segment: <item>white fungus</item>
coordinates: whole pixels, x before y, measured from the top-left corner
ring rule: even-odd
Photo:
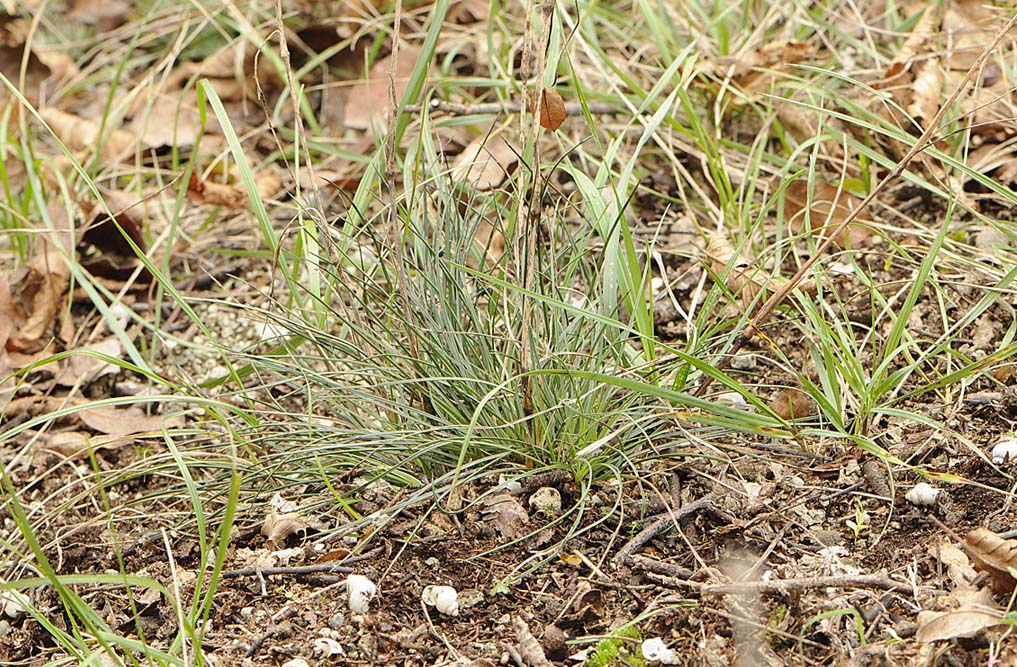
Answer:
[[[459,612],[458,592],[451,586],[430,585],[424,588],[421,598],[424,603],[429,606],[433,606],[439,613],[451,616],[458,616]]]
[[[679,658],[672,650],[668,648],[662,639],[658,637],[653,637],[642,642],[641,649],[642,654],[645,659],[651,661],[657,661],[665,665],[670,665],[679,664]]]
[[[935,504],[937,498],[941,490],[933,487],[925,482],[920,482],[905,494],[905,499],[912,504],[918,506],[929,506]]]
[[[377,592],[377,588],[375,584],[366,577],[361,575],[351,574],[347,579],[348,606],[351,611],[356,614],[366,614],[369,610],[370,601],[374,598]]]

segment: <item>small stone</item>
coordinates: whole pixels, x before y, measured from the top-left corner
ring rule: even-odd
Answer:
[[[991,252],[997,248],[1007,249],[1010,245],[1010,240],[1007,234],[1000,231],[993,227],[977,232],[974,241],[974,245],[980,249]]]
[[[344,614],[341,612],[337,612],[330,617],[327,622],[328,626],[333,629],[337,630],[341,628],[345,625],[346,621]]]
[[[551,516],[556,516],[560,513],[562,504],[561,495],[559,491],[552,487],[541,487],[532,494],[528,502],[529,506],[536,511],[542,512]]]
[[[731,360],[731,368],[735,370],[744,371],[752,371],[756,369],[758,365],[756,355],[752,354],[736,354]]]

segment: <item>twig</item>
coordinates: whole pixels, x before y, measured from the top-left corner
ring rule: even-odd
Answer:
[[[647,571],[687,580],[694,575],[693,571],[673,564],[660,561],[648,557],[637,555],[630,555],[626,557],[626,563],[634,565],[644,569]]]
[[[523,130],[528,129],[530,133],[527,144],[531,149],[532,170],[519,169],[519,193],[526,193],[526,178],[529,174],[529,201],[518,202],[514,237],[521,236],[523,241],[521,255],[524,262],[523,279],[524,293],[522,299],[519,372],[521,379],[521,394],[523,414],[528,418],[533,414],[533,376],[528,373],[531,369],[532,339],[531,322],[532,300],[526,294],[532,292],[536,276],[536,253],[538,217],[540,213],[540,148],[539,135],[541,128],[539,123],[543,90],[540,84],[544,73],[551,15],[554,7],[553,3],[543,3],[540,8],[542,21],[541,35],[534,54],[535,64],[533,75],[535,102],[530,116],[526,114],[526,107],[522,107],[521,122]],[[533,18],[532,6],[527,22],[525,43],[532,49]],[[541,435],[534,432],[534,421],[527,419],[532,444],[536,443]],[[529,80],[530,59],[525,61],[524,82]],[[524,49],[525,54],[529,55],[529,49]]]
[[[713,510],[711,496],[705,496],[672,511],[666,512],[648,525],[630,540],[612,559],[612,563],[616,565],[621,563],[635,552],[639,550],[654,537],[665,532],[679,520],[687,515],[700,510]]]
[[[431,111],[440,111],[455,115],[481,115],[517,113],[523,109],[523,104],[519,101],[467,104],[451,102],[434,98],[426,107]],[[588,103],[586,109],[579,102],[567,102],[565,106],[566,115],[580,115],[587,111],[591,114],[623,114],[627,111],[605,103],[592,102]],[[417,104],[415,105],[407,105],[404,110],[410,113],[419,113],[424,109],[424,105]]]
[[[820,588],[870,588],[902,592],[912,592],[911,584],[895,581],[883,575],[854,575],[852,576],[828,576],[793,579],[746,582],[716,585],[708,585],[696,584],[701,594],[720,595],[751,593],[762,593],[799,591]]]
[[[296,576],[315,573],[353,573],[355,568],[331,563],[313,565],[261,568],[246,568],[234,570],[224,570],[220,576],[224,578],[234,578],[252,576],[262,576],[285,575]]]
[[[1017,15],[1014,15],[979,56],[927,126],[911,148],[894,167],[844,219],[829,233],[813,254],[790,279],[751,316],[747,326],[718,365],[718,369],[724,368],[739,350],[752,339],[776,309],[801,282],[827,250],[875,199],[883,190],[900,177],[913,159],[935,143],[931,140],[943,118],[1001,41],[1017,23]],[[706,375],[695,396],[702,396],[712,384],[713,376]]]
[[[680,578],[663,576],[648,572],[647,577],[660,584],[677,588],[690,588],[704,595],[756,594],[769,593],[787,593],[793,591],[801,591],[819,588],[848,588],[879,589],[905,593],[912,592],[913,588],[910,584],[896,581],[881,575],[825,576],[794,579],[742,582],[712,585]]]

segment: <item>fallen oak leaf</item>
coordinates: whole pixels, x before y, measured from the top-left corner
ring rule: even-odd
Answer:
[[[368,71],[365,77],[349,88],[344,120],[347,128],[373,131],[375,135],[379,135],[384,131],[387,116],[391,111],[389,104],[389,95],[391,67],[391,55],[377,61]],[[403,97],[408,86],[410,77],[423,52],[419,47],[404,46],[400,49],[394,75],[394,86],[395,98],[397,105]]]
[[[529,522],[529,516],[525,508],[512,496],[506,493],[501,493],[484,499],[484,503],[486,507],[483,511],[493,522],[498,532],[507,540],[513,540],[522,536],[527,532],[526,526]]]
[[[520,153],[499,134],[488,134],[475,138],[456,158],[451,169],[451,179],[458,183],[467,184],[480,191],[490,191],[500,187],[512,173],[518,163]]]
[[[806,393],[798,389],[792,388],[786,388],[778,391],[767,406],[780,418],[785,421],[805,418],[812,414],[812,402]]]
[[[809,43],[797,40],[781,39],[747,51],[737,56],[718,59],[713,68],[714,75],[720,78],[731,77],[738,86],[755,90],[765,90],[774,79],[774,70],[784,70],[789,66],[800,62],[815,52],[815,48]]]
[[[67,80],[77,76],[78,68],[67,54],[61,51],[41,49],[34,44],[30,46],[27,42],[33,29],[26,20],[15,15],[16,9],[5,5],[6,14],[0,14],[0,73],[16,86],[31,104],[37,104],[43,96],[46,86],[59,79]],[[6,101],[10,95],[6,86],[0,86],[0,102]],[[24,62],[24,71],[22,79],[22,66]]]
[[[70,460],[79,460],[85,458],[89,453],[118,448],[133,442],[131,439],[118,436],[92,436],[81,431],[66,431],[53,434],[39,444],[39,448],[58,455]]]

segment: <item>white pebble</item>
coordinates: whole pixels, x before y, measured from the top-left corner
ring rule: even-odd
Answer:
[[[556,489],[552,487],[541,487],[534,492],[529,499],[528,503],[532,509],[553,516],[557,516],[561,511],[562,501],[560,492]]]

